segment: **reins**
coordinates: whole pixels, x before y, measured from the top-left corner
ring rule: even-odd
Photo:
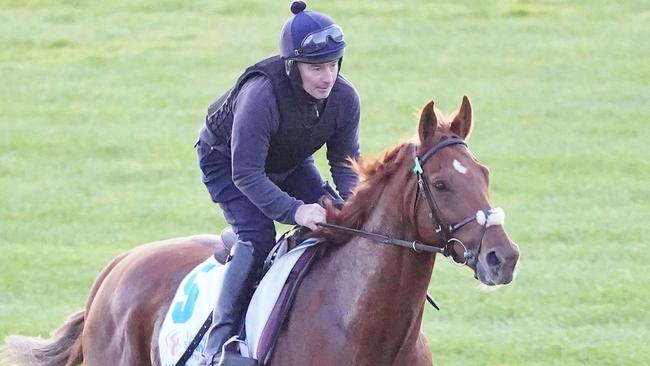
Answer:
[[[504,214],[502,209],[498,208],[483,210],[479,210],[474,214],[468,216],[454,224],[448,225],[444,224],[439,214],[440,209],[435,199],[431,188],[422,168],[426,161],[437,152],[446,147],[456,145],[467,146],[462,139],[453,137],[441,141],[426,151],[421,157],[417,155],[417,146],[415,146],[413,155],[414,165],[411,171],[416,175],[417,183],[417,189],[414,202],[414,219],[417,220],[417,205],[419,201],[420,190],[429,210],[429,215],[436,231],[440,236],[445,246],[441,247],[429,245],[416,240],[410,241],[399,239],[386,235],[329,223],[317,223],[322,227],[348,233],[377,242],[411,249],[417,253],[428,253],[441,254],[447,257],[451,256],[454,261],[463,266],[475,256],[468,249],[461,240],[452,235],[468,223],[475,221],[483,227],[481,238],[477,253],[479,253],[486,230],[490,226],[503,224]],[[427,293],[426,299],[435,309],[441,310],[432,296]],[[462,262],[458,257],[454,254],[460,254],[462,251]],[[336,192],[331,193],[336,197]]]
[[[420,253],[421,252],[437,253],[445,255],[445,250],[446,249],[425,244],[416,240],[410,241],[394,238],[389,236],[366,231],[333,224],[323,223],[319,223],[316,225],[352,234],[385,244],[393,245],[412,249],[416,252]]]

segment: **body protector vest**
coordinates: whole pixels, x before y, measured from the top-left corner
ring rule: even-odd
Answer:
[[[312,119],[314,106],[300,101],[285,71],[285,63],[278,55],[264,60],[246,69],[236,82],[234,86],[209,106],[204,127],[213,135],[216,144],[230,146],[233,123],[233,110],[236,105],[237,95],[246,81],[253,77],[261,74],[267,77],[271,82],[276,99],[279,115],[279,127],[277,133],[271,136],[267,158],[265,163],[267,173],[283,173],[292,170],[300,163],[319,149],[330,139],[335,132],[337,121],[340,117],[338,105],[341,97],[341,76],[339,75],[326,102],[325,108],[315,121]]]

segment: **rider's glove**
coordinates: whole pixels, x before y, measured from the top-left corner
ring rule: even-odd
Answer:
[[[322,223],[326,221],[326,212],[324,208],[315,202],[314,204],[304,204],[298,207],[296,211],[294,219],[297,224],[302,226],[306,226],[312,230],[316,230],[318,228],[317,223]]]

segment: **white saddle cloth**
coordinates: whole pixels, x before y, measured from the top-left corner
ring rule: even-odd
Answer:
[[[182,280],[172,301],[161,328],[158,340],[160,360],[162,366],[174,366],[186,350],[214,307],[217,298],[222,285],[225,266],[217,262],[214,256],[210,257],[196,267]],[[277,259],[260,283],[253,296],[247,312],[245,321],[247,340],[247,347],[239,347],[243,356],[257,358],[257,347],[263,330],[289,274],[296,262],[307,248],[317,244],[316,239],[309,243],[304,243]],[[194,366],[198,364],[207,341],[207,333],[186,363],[187,366]]]

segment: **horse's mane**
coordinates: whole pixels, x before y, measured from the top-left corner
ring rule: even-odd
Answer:
[[[327,215],[327,222],[329,223],[357,229],[366,221],[370,213],[374,208],[389,178],[393,176],[399,168],[404,166],[403,162],[410,143],[403,143],[384,153],[382,158],[367,162],[361,158],[357,160],[350,160],[353,168],[359,175],[359,183],[341,210],[336,209],[331,203],[326,203]],[[320,229],[313,235],[324,237],[330,242],[340,244],[348,241],[351,236],[345,233],[328,229]]]

